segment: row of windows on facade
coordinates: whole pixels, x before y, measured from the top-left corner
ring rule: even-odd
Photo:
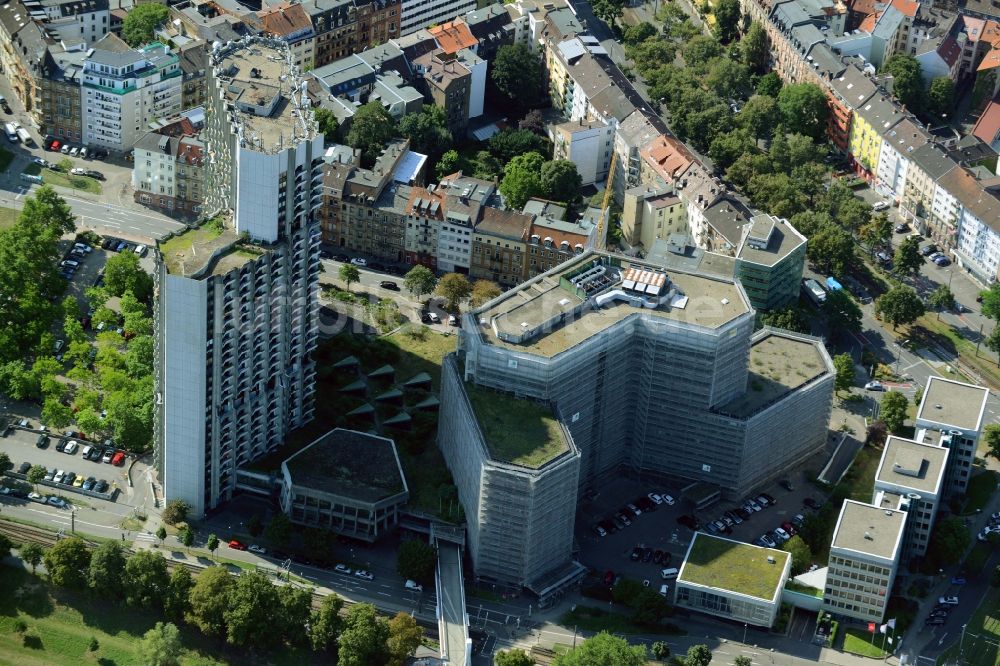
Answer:
[[[831,606],[856,613],[862,613],[872,617],[878,617],[881,613],[880,609],[865,608],[861,608],[853,604],[841,601],[836,601],[828,600],[826,603]],[[830,593],[829,588],[826,592]]]
[[[832,563],[848,567],[857,570],[865,571],[884,576],[890,575],[891,571],[889,568],[848,559],[835,556],[831,560]]]

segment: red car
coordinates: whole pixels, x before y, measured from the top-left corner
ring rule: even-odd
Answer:
[[[229,542],[228,544],[231,549],[245,551],[247,550],[247,546],[239,541],[234,539]]]
[[[794,536],[797,532],[796,528],[791,523],[786,521],[782,523],[782,527],[790,536]]]
[[[124,464],[125,458],[125,453],[122,451],[117,451],[112,458],[111,463],[116,466],[120,466]]]
[[[50,151],[59,151],[61,147],[61,143],[57,140],[54,140],[48,145],[47,149]]]

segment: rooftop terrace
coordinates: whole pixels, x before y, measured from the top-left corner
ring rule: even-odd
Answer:
[[[710,587],[768,600],[773,600],[781,585],[786,563],[791,555],[783,551],[760,547],[698,532],[694,537],[679,575],[678,583],[686,582],[706,587]],[[774,563],[768,561],[769,557],[774,559]]]
[[[982,387],[937,377],[930,377],[917,416],[918,420],[949,426],[975,432],[981,428],[984,409],[989,393],[988,389]]]
[[[284,464],[288,469],[293,484],[336,495],[373,503],[407,490],[393,440],[386,438],[338,428],[322,436],[313,443],[286,460]]]
[[[795,390],[829,371],[819,347],[819,342],[781,332],[772,331],[753,342],[750,349],[748,382],[747,391],[739,398],[721,407],[720,411],[737,416],[748,416],[773,403],[783,396]]]
[[[834,534],[831,548],[852,551],[877,557],[886,560],[894,560],[901,545],[906,516],[905,512],[882,508],[851,500],[845,500],[840,515]]]
[[[537,469],[570,449],[560,425],[548,407],[540,403],[523,399],[466,382],[465,388],[491,456],[494,460]]]
[[[712,329],[717,328],[751,311],[743,293],[733,280],[701,273],[683,272],[602,253],[587,252],[538,278],[506,293],[499,301],[476,313],[481,333],[488,342],[546,356],[554,356],[632,315],[644,314]],[[638,286],[627,279],[629,269],[648,272],[654,276],[666,276],[665,285],[659,293],[637,291]],[[569,280],[595,265],[595,261],[604,263],[608,269],[599,286],[589,290],[572,285]],[[654,299],[667,296],[671,289],[677,296],[652,307],[638,305],[640,298]],[[525,331],[540,329],[537,333],[518,342],[511,341],[525,337]],[[556,321],[561,314],[566,316],[562,321]]]
[[[306,113],[306,119],[297,107],[299,95],[300,76],[292,74],[287,47],[277,41],[246,38],[212,55],[212,64],[230,105],[235,110],[240,135],[246,147],[269,153],[282,150],[315,135],[316,128],[310,111]]]
[[[197,227],[189,229],[158,244],[160,254],[170,274],[191,277],[205,270],[216,254],[235,244],[239,237],[232,228],[225,227],[220,219],[216,218]]]

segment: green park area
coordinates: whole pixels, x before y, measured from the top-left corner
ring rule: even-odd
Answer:
[[[43,183],[52,185],[81,191],[94,194],[101,194],[102,188],[100,182],[93,178],[86,176],[71,175],[60,170],[56,170],[47,168],[42,168],[38,165],[34,164],[30,164],[25,168],[24,173],[31,175],[41,175]]]
[[[845,630],[843,651],[863,656],[877,659],[881,659],[885,657],[887,653],[881,648],[882,642],[886,637],[882,634],[877,632],[874,635],[863,629],[855,628],[849,628]]]

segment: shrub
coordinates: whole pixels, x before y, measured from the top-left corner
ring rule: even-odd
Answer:
[[[163,521],[171,525],[175,525],[186,520],[188,512],[190,508],[188,504],[181,500],[172,500],[167,503],[162,514]]]
[[[24,634],[28,629],[27,623],[23,619],[19,619],[15,620],[13,624],[13,632],[20,634]]]

